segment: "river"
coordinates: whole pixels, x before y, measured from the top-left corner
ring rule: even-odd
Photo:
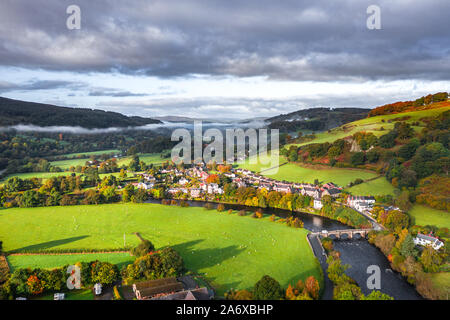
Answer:
[[[367,288],[367,280],[370,275],[367,272],[367,267],[371,265],[375,265],[379,267],[381,271],[381,291],[391,296],[396,300],[418,300],[423,299],[411,285],[398,273],[391,270],[387,257],[375,247],[370,244],[364,239],[358,240],[334,240],[334,248],[341,253],[341,259],[343,264],[349,264],[351,267],[345,272],[357,282],[364,294],[369,294],[371,290]],[[267,214],[274,214],[280,217],[285,218],[292,214],[300,219],[304,222],[304,228],[312,232],[352,229],[351,227],[331,219],[306,213],[297,212],[293,213],[284,209],[263,208],[263,212]],[[321,265],[324,272],[324,277],[325,287],[323,293],[322,299],[327,300],[332,299],[333,285],[326,275],[326,258],[322,253],[321,247],[318,241],[317,237],[309,237],[313,250]],[[224,204],[226,210],[243,210],[254,212],[260,208],[234,204]],[[200,201],[187,201],[190,206],[198,207],[202,207],[208,202]],[[146,202],[160,204],[162,201],[153,199]]]

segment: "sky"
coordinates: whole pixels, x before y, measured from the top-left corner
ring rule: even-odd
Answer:
[[[177,0],[149,1],[135,0],[120,1],[106,0],[2,0],[0,6],[0,96],[16,99],[73,107],[94,108],[147,117],[176,116],[203,118],[249,119],[272,116],[312,107],[354,107],[371,108],[394,101],[414,99],[426,94],[450,90],[450,0],[371,0],[297,1],[253,0]],[[380,7],[381,29],[367,29],[367,9],[371,4]],[[81,12],[80,29],[69,30],[66,23],[70,15],[66,11],[70,5],[78,5]]]

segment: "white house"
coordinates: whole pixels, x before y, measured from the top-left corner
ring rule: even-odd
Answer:
[[[375,202],[376,202],[375,198],[370,196],[349,196],[347,200],[347,204],[351,207],[361,212],[364,212],[370,210]]]
[[[314,209],[320,210],[323,206],[323,205],[320,198],[314,198],[314,200],[313,205]]]
[[[223,189],[219,187],[219,185],[215,183],[210,183],[212,184],[208,184],[207,189],[207,193],[210,194],[215,194],[217,193],[221,194],[223,193]]]
[[[427,246],[431,246],[433,249],[438,250],[443,246],[444,246],[444,243],[437,238],[430,235],[426,235],[418,233],[418,234],[414,239],[415,246],[416,245]]]
[[[191,188],[190,190],[190,194],[192,198],[196,198],[200,197],[202,190],[203,189],[195,188]]]

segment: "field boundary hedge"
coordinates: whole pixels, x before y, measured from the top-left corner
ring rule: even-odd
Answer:
[[[130,248],[120,248],[116,249],[64,249],[58,250],[60,249],[50,250],[35,250],[29,251],[13,250],[8,252],[7,255],[9,256],[32,255],[64,255],[87,254],[97,254],[120,253],[130,253]]]

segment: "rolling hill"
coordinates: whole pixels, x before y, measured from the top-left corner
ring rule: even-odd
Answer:
[[[337,127],[347,123],[362,119],[367,117],[369,113],[370,109],[354,108],[312,108],[310,109],[301,110],[286,114],[278,115],[278,116],[266,119],[265,121],[270,123],[268,127],[280,129],[281,132],[289,132],[301,130],[322,131]]]
[[[0,97],[0,126],[10,126],[24,124],[40,126],[78,126],[89,129],[96,128],[121,127],[130,127],[161,123],[159,120],[134,116],[130,117],[117,113],[94,109],[61,107],[53,105],[16,100]]]

